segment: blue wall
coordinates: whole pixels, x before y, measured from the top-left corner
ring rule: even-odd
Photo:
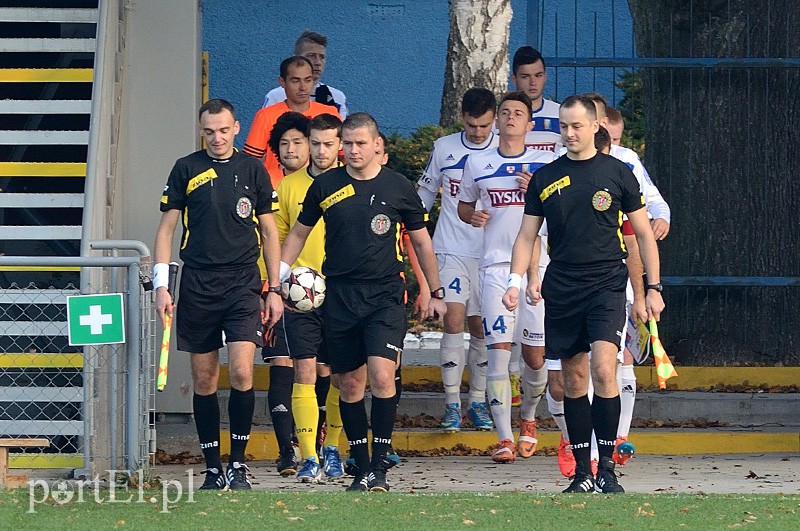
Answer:
[[[203,47],[210,55],[210,96],[228,98],[237,107],[242,129],[236,144],[242,146],[253,116],[260,106],[267,91],[277,85],[278,67],[281,60],[293,53],[293,43],[303,29],[313,29],[329,36],[328,61],[323,81],[346,92],[350,111],[364,110],[374,114],[383,131],[407,134],[424,124],[438,122],[449,27],[447,0],[295,0],[291,2],[276,0],[202,0]],[[529,10],[538,6],[541,31],[537,44],[545,56],[609,56],[612,52],[610,31],[613,26],[617,34],[617,57],[632,56],[630,16],[626,0],[596,1],[511,0],[514,13],[509,46],[512,52],[526,43]],[[576,71],[571,69],[550,69],[546,96],[560,100],[571,93],[597,90],[611,95],[614,71]],[[575,30],[577,13],[579,31]]]

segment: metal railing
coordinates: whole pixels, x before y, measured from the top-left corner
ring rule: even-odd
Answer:
[[[150,272],[150,252],[142,242],[101,241],[90,243],[93,249],[110,250],[111,256],[71,257],[0,257],[0,266],[49,267],[82,267],[84,274],[93,271],[92,282],[84,282],[81,288],[42,289],[48,286],[10,284],[0,289],[0,383],[4,392],[0,404],[0,424],[3,435],[49,437],[52,447],[45,450],[27,449],[12,455],[11,466],[45,468],[75,468],[75,477],[93,477],[100,471],[115,469],[135,470],[148,467],[155,450],[155,319],[151,295],[142,284]],[[67,341],[66,296],[122,292],[125,309],[125,344],[77,347],[69,346]],[[119,250],[136,250],[140,256],[115,256]]]

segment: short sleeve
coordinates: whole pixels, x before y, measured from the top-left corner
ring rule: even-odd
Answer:
[[[538,179],[539,171],[537,170],[534,174],[529,184],[525,197],[525,206],[524,213],[527,215],[543,217],[544,216],[543,205],[540,196],[539,186],[535,186],[535,183],[539,183],[540,176]]]
[[[162,194],[160,202],[160,211],[165,212],[169,210],[183,210],[186,204],[186,171],[181,161],[177,161],[173,167],[168,177],[167,182]]]
[[[403,177],[400,189],[401,193],[400,210],[401,218],[407,230],[411,231],[425,228],[428,217],[428,213],[420,198],[409,181]]]
[[[273,188],[270,179],[263,165],[259,163],[254,165],[254,170],[256,173],[256,182],[258,183],[255,213],[258,215],[275,212],[279,209],[278,196],[277,192]]]
[[[474,164],[472,164],[472,157],[468,157],[463,172],[462,179],[457,198],[460,201],[468,203],[478,201],[480,197],[480,190],[475,181],[475,171]]]
[[[434,193],[438,193],[442,183],[441,165],[438,159],[438,153],[436,147],[437,142],[435,142],[427,164],[418,182],[419,188],[424,188]]]
[[[622,201],[621,210],[625,213],[636,211],[645,206],[645,200],[640,189],[639,183],[631,170],[625,164],[621,170],[622,182]]]
[[[321,180],[316,178],[307,191],[301,210],[296,221],[308,227],[314,227],[321,217],[323,213],[321,205],[322,199]]]

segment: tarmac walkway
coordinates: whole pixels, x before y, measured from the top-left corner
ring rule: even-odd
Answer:
[[[800,453],[788,454],[690,455],[653,455],[637,456],[626,466],[617,469],[620,474],[620,484],[630,493],[702,494],[757,493],[800,494]],[[568,481],[560,475],[555,457],[535,456],[526,460],[519,459],[511,465],[494,464],[489,457],[460,457],[404,458],[401,464],[389,472],[388,477],[393,492],[412,493],[475,492],[487,493],[500,492],[558,493],[568,485]],[[284,478],[277,475],[274,463],[270,460],[250,462],[253,488],[257,490],[335,492],[343,491],[353,481],[350,477],[319,485],[300,484],[295,477]],[[177,480],[188,487],[190,473],[196,489],[204,478],[198,474],[203,467],[199,465],[158,465],[154,472],[162,481]]]

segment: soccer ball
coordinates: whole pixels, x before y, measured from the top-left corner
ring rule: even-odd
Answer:
[[[282,295],[288,306],[296,311],[304,313],[309,312],[320,307],[324,301],[326,288],[325,280],[314,270],[308,267],[302,266],[298,266],[292,270],[288,279],[281,284]]]

